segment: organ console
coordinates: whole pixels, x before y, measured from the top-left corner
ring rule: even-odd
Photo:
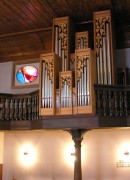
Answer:
[[[93,51],[89,46],[89,35],[88,31],[80,32],[75,32],[73,27],[72,22],[69,17],[57,18],[53,19],[53,28],[52,49],[53,53],[47,54],[42,54],[40,57],[40,65],[41,69],[40,80],[40,100],[39,109],[40,115],[60,115],[83,114],[94,114],[96,107],[94,86],[97,77],[97,84],[106,84],[110,85],[114,83],[114,64],[112,31],[111,12],[109,11],[103,11],[101,12],[94,12],[94,41],[95,45]],[[75,50],[72,48],[75,47]]]

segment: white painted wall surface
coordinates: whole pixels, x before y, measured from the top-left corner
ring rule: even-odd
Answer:
[[[54,131],[31,131],[21,132],[5,132],[4,153],[3,179],[4,180],[11,180],[15,177],[18,180],[73,180],[73,164],[70,165],[69,161],[66,158],[66,154],[68,153],[67,148],[74,145],[73,141],[69,133],[64,131]],[[99,129],[88,131],[85,135],[82,144],[82,168],[83,180],[130,180],[130,167],[117,168],[117,162],[124,159],[124,152],[127,151],[130,153],[130,130],[128,129]],[[20,155],[19,151],[25,143],[29,143],[33,146],[37,153],[37,162],[31,167],[26,167],[21,164],[19,159]],[[130,161],[130,155],[129,153],[126,160]],[[72,151],[68,152],[71,153]]]
[[[18,94],[22,94],[32,92],[38,89],[39,88],[28,88],[16,89],[12,89],[11,85],[12,83],[12,69],[13,65],[12,62],[7,62],[5,63],[0,63],[0,93],[5,93]]]

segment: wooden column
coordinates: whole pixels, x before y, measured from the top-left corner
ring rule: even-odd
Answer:
[[[2,180],[2,164],[0,164],[0,180]]]
[[[75,129],[77,130],[72,130],[68,131],[71,135],[75,145],[75,155],[74,170],[74,180],[82,180],[82,174],[81,159],[81,143],[83,139],[83,135],[89,130]]]

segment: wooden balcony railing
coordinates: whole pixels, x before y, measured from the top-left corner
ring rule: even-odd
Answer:
[[[99,85],[95,85],[96,97],[96,112],[98,116],[108,116],[112,117],[113,116],[118,117],[122,117],[130,115],[130,86],[117,86]]]
[[[130,87],[128,86],[121,86],[95,85],[96,97],[96,115],[104,117],[104,116],[111,117],[127,117],[130,113]],[[0,120],[2,121],[31,120],[35,120],[42,119],[42,116],[39,116],[39,91],[35,91],[35,92],[28,94],[20,95],[4,94],[0,94]]]
[[[29,94],[19,95],[4,94],[0,94],[0,120],[8,120],[6,121],[13,120],[34,120],[42,118],[39,115],[39,91],[37,91]]]

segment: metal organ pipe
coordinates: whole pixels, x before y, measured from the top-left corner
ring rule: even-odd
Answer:
[[[89,97],[90,99],[89,84],[89,61],[86,57],[84,60],[84,64],[83,71],[81,74],[81,76],[77,82],[78,98],[78,106],[84,106],[88,105],[90,100]]]
[[[70,89],[69,84],[68,86],[66,79],[65,81],[61,91],[61,107],[65,108],[63,107],[69,107],[70,105]]]
[[[110,28],[109,30],[110,26],[109,28],[110,24],[108,23],[106,23],[106,32],[107,46],[107,59],[108,73],[108,84],[111,84],[112,83],[111,70],[111,64],[110,51]]]
[[[55,52],[58,56],[59,43],[59,27],[57,26],[55,26]]]
[[[87,65],[85,60],[84,73],[84,105],[87,105]]]
[[[103,35],[103,74],[104,80],[104,84],[107,84],[107,67],[106,54],[106,43],[105,39],[106,39]]]
[[[59,44],[59,53],[58,54],[61,58],[61,56],[62,52],[61,54],[62,48],[61,47],[62,41],[60,37],[59,38],[59,42],[58,40]]]
[[[90,79],[89,75],[90,77],[89,72],[89,60],[87,58],[87,89],[86,87],[87,91],[87,103],[89,106],[90,102],[90,92],[89,87],[90,89],[89,85],[90,87]]]
[[[65,69],[65,54],[63,48],[62,50],[62,71],[66,70]]]
[[[42,73],[43,71],[42,78],[42,107],[46,106],[45,105],[45,87],[44,89],[45,85],[45,62],[43,62],[43,67],[42,71],[43,69]]]
[[[102,48],[100,46],[100,71],[101,77],[100,75],[101,80],[100,78],[100,83],[103,84],[103,65],[102,52]]]
[[[99,48],[99,55],[96,56],[97,70],[97,75],[98,79],[97,77],[98,84],[109,84],[109,86],[112,82],[112,78],[111,65],[111,59],[110,42],[110,23],[107,22],[105,26],[105,30],[106,32],[104,37],[103,35],[101,40],[102,42],[102,47]]]
[[[45,108],[51,108],[52,106],[52,82],[50,78],[50,76],[47,69],[47,65],[44,61],[43,64],[43,71],[42,86],[42,107]]]
[[[97,79],[99,85],[101,81],[99,80],[101,80],[100,75],[100,61],[99,54],[96,59],[97,61],[96,60],[97,68]]]

